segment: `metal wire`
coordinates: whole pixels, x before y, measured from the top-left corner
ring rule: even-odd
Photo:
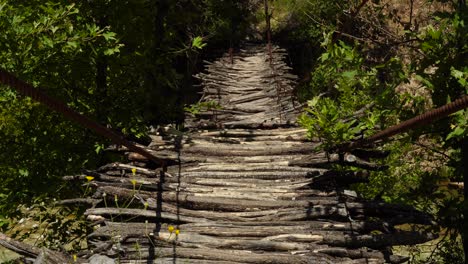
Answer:
[[[369,145],[379,140],[385,139],[390,137],[424,125],[427,125],[458,111],[468,107],[468,97],[466,95],[458,99],[453,102],[432,110],[393,126],[383,130],[367,138],[353,142],[343,144],[338,147],[339,151],[347,150],[362,146]]]
[[[19,79],[13,75],[1,69],[0,70],[0,82],[15,89],[22,95],[30,97],[34,100],[39,102],[45,105],[51,109],[61,113],[68,118],[80,124],[85,127],[94,131],[98,134],[111,140],[115,143],[126,147],[132,151],[140,154],[152,161],[163,166],[165,164],[164,160],[156,157],[147,151],[137,146],[133,143],[127,140],[122,136],[83,115],[78,113],[59,101],[49,96],[38,88],[35,88],[31,85]],[[381,140],[436,121],[451,114],[468,107],[468,96],[464,96],[458,99],[453,102],[410,119],[379,132],[370,137],[360,140],[343,144],[336,148],[340,151],[347,150],[371,144],[379,140]]]
[[[19,79],[15,76],[1,69],[0,70],[0,83],[12,87],[22,95],[30,97],[34,100],[39,102],[45,105],[51,109],[61,113],[67,118],[80,124],[85,127],[94,131],[98,134],[112,140],[115,144],[122,145],[128,148],[129,150],[140,154],[152,161],[163,166],[165,164],[164,160],[158,158],[147,151],[137,146],[133,143],[127,140],[121,135],[118,134],[106,127],[73,110],[63,103],[49,96],[38,88],[35,88],[31,85]]]

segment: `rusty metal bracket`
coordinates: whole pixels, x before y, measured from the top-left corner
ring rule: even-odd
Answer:
[[[49,96],[39,88],[35,88],[31,85],[19,79],[15,76],[1,69],[0,70],[0,83],[12,87],[19,93],[43,104],[53,110],[61,113],[69,119],[95,132],[100,135],[112,140],[115,144],[122,145],[128,148],[129,150],[140,154],[152,161],[164,167],[165,161],[156,157],[142,148],[127,140],[121,135],[120,135],[108,128],[73,110],[63,103]]]

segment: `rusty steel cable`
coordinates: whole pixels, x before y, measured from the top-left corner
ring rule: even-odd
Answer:
[[[98,134],[111,140],[116,144],[125,146],[131,151],[138,153],[150,160],[164,167],[165,162],[163,160],[156,157],[142,148],[127,140],[121,135],[81,114],[73,110],[63,103],[49,96],[39,88],[35,88],[31,85],[19,79],[15,76],[1,69],[0,70],[0,83],[12,87],[19,93],[45,105],[53,110],[61,113],[66,117],[95,132]]]
[[[278,74],[277,76],[276,70],[273,63],[273,53],[272,49],[271,32],[271,18],[272,14],[270,14],[268,2],[268,0],[264,0],[264,12],[265,14],[266,32],[267,47],[268,55],[269,65],[271,69],[273,77],[276,87],[277,101],[279,108],[279,122],[281,123],[282,119],[282,115],[281,113],[282,109],[281,94],[281,89],[282,87],[277,78]]]
[[[273,64],[272,59],[272,53],[271,34],[271,15],[269,11],[268,0],[264,0],[264,10],[265,14],[266,32],[267,44],[269,56],[269,61],[271,66]]]
[[[341,145],[336,148],[340,151],[347,150],[362,146],[369,145],[379,140],[385,139],[393,136],[421,126],[429,124],[447,116],[458,111],[468,107],[468,96],[466,95],[450,103],[445,105],[441,107],[434,109],[415,117],[383,130],[367,138],[353,142],[347,143]]]

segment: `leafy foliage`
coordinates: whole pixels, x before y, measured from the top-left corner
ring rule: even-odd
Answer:
[[[312,73],[313,78],[310,85],[311,93],[316,95],[308,103],[305,114],[300,117],[300,123],[307,128],[311,138],[317,137],[323,141],[322,147],[328,149],[335,145],[352,140],[359,136],[372,134],[376,128],[391,124],[398,109],[397,105],[399,101],[394,91],[395,87],[404,76],[400,62],[396,59],[391,59],[385,64],[374,66],[365,66],[364,59],[358,54],[357,47],[353,48],[341,41],[337,45],[331,42],[331,34],[327,34],[322,45],[327,49],[319,58],[320,64]],[[392,81],[383,81],[379,79],[379,72],[384,69],[393,71]]]
[[[70,251],[77,251],[85,246],[85,237],[90,228],[83,215],[83,208],[78,209],[63,207],[55,205],[55,201],[51,199],[42,200],[29,207],[20,206],[18,209],[22,212],[21,224],[14,227],[8,231],[13,238],[34,240],[34,245],[42,247],[46,247],[50,249],[66,249]]]
[[[238,44],[247,36],[257,38],[256,29],[249,23],[255,20],[250,14],[257,8],[256,22],[265,20],[263,9],[249,0],[195,0],[73,1],[24,1],[0,0],[0,67],[33,84],[47,89],[47,93],[67,103],[70,107],[136,139],[144,138],[147,124],[182,122],[184,106],[197,100],[192,84],[192,74],[200,69],[200,62],[219,49],[223,51]],[[426,1],[450,3],[454,5],[428,14],[431,19],[427,26],[418,29],[405,26],[401,40],[395,41],[387,28],[371,27],[367,35],[359,33],[361,22],[371,18],[379,26],[397,18],[396,14],[372,13],[389,5],[387,1],[372,1],[372,6],[359,18],[350,15],[355,7],[356,1],[341,1],[271,0],[273,38],[290,48],[293,64],[304,77],[305,88],[299,91],[309,102],[300,122],[308,129],[309,137],[322,139],[323,148],[329,149],[337,144],[365,136],[422,112],[422,104],[440,106],[468,93],[468,48],[467,9],[465,1]],[[101,151],[106,142],[29,99],[21,97],[8,87],[0,86],[0,178],[0,229],[11,229],[6,218],[22,213],[16,209],[20,203],[35,203],[38,217],[50,219],[48,229],[55,232],[46,243],[51,246],[62,244],[68,228],[78,236],[82,227],[72,225],[67,218],[72,212],[62,212],[56,217],[47,204],[62,184],[60,176],[70,173],[76,173],[80,168],[98,166],[103,158]],[[393,154],[385,161],[390,167],[389,171],[371,174],[369,185],[356,185],[362,196],[393,202],[410,204],[432,213],[450,236],[443,241],[432,258],[457,264],[464,257],[456,253],[460,246],[460,234],[464,227],[462,212],[466,205],[460,192],[439,186],[442,181],[461,181],[464,167],[462,145],[468,135],[468,110],[456,113],[436,124],[420,129],[385,145]],[[397,86],[415,81],[428,91],[426,97],[397,92]],[[188,106],[184,109],[194,114],[218,108],[217,104],[209,102]],[[389,49],[411,54],[410,60],[405,55],[390,53]],[[259,32],[265,30],[259,22]]]
[[[204,111],[214,110],[219,109],[221,109],[221,107],[217,102],[213,101],[204,101],[206,102],[201,102],[184,107],[184,110],[189,113],[193,115],[197,115]]]
[[[76,24],[79,17],[79,11],[73,4],[65,6],[49,3],[42,5],[26,5],[14,4],[8,1],[1,1],[0,27],[4,33],[0,38],[0,67],[12,72],[31,83],[45,87],[51,87],[48,92],[63,101],[75,101],[69,105],[81,112],[92,112],[87,102],[90,96],[86,95],[78,100],[73,100],[80,92],[75,85],[84,85],[81,87],[92,91],[90,77],[86,83],[86,76],[93,77],[92,66],[84,60],[91,60],[97,55],[91,51],[93,47],[103,50],[120,47],[114,39],[103,37],[110,31],[86,24]],[[76,171],[94,157],[85,154],[88,149],[81,146],[82,142],[97,141],[95,137],[64,120],[59,114],[53,113],[28,98],[19,97],[8,87],[0,86],[0,134],[2,138],[0,145],[5,151],[0,154],[2,184],[1,189],[2,205],[0,209],[0,215],[15,212],[15,204],[20,201],[28,201],[34,196],[51,192],[60,184],[56,177],[70,171]],[[71,84],[70,80],[78,80]]]
[[[411,17],[401,34],[402,39],[393,39],[397,34],[380,25],[395,23],[395,15],[384,16],[375,12],[393,4],[379,1],[364,11],[360,18],[349,16],[345,18],[337,12],[336,16],[343,24],[350,19],[369,22],[373,19],[380,28],[372,26],[375,30],[363,35],[352,30],[345,31],[346,37],[340,32],[324,35],[325,51],[317,57],[306,94],[309,99],[307,108],[300,121],[308,129],[310,137],[322,140],[324,149],[331,149],[342,142],[373,134],[373,130],[381,129],[414,116],[432,106],[440,106],[467,94],[467,53],[468,49],[467,28],[468,9],[465,1],[430,1],[437,5],[446,5],[443,11],[428,12],[424,27],[411,27]],[[466,238],[467,226],[463,219],[467,211],[462,191],[447,186],[443,183],[463,180],[462,174],[466,167],[463,161],[467,154],[461,149],[467,140],[467,110],[462,110],[441,121],[400,136],[382,146],[393,153],[383,162],[390,167],[388,171],[371,173],[369,183],[354,186],[362,196],[372,199],[383,200],[387,202],[410,204],[435,216],[446,236],[440,241],[429,257],[420,255],[412,259],[411,263],[463,263],[463,254],[453,253],[461,250],[460,234]],[[372,52],[386,49],[399,52],[381,54]],[[329,32],[329,24],[323,23],[322,31]],[[360,42],[349,42],[351,38]],[[311,21],[318,21],[314,16]]]
[[[144,139],[149,124],[181,122],[183,115],[183,106],[196,100],[195,90],[191,86],[193,73],[199,70],[199,63],[208,53],[206,47],[227,48],[231,43],[239,42],[246,33],[246,12],[251,6],[249,1],[230,1],[198,0],[194,1],[140,0],[127,2],[113,1],[22,1],[0,0],[0,67],[35,85],[45,89],[47,93],[64,102],[70,107],[136,140]],[[2,182],[0,189],[0,222],[4,229],[8,229],[6,218],[20,214],[18,204],[40,203],[42,199],[71,195],[70,191],[56,192],[62,184],[61,176],[78,172],[84,167],[90,168],[100,165],[106,158],[101,151],[106,141],[64,119],[60,114],[52,112],[28,98],[21,97],[9,87],[0,86],[0,146],[3,150],[0,154],[0,175]]]

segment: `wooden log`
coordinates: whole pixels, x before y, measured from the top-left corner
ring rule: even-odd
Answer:
[[[323,167],[327,168],[334,164],[339,164],[361,168],[369,170],[378,171],[386,170],[389,166],[377,164],[363,160],[351,154],[345,154],[343,158],[338,154],[331,154],[327,156],[329,157],[324,157],[320,159],[316,156],[312,156],[309,158],[293,160],[290,163],[291,166],[298,166],[319,167]]]
[[[253,142],[260,142],[264,141],[271,142],[276,142],[277,145],[280,142],[307,142],[303,136],[299,134],[294,135],[283,135],[267,136],[269,135],[262,136],[240,135],[231,135],[213,136],[208,138],[204,136],[192,136],[192,138],[197,139],[206,139],[216,143],[218,142],[223,143],[229,143],[225,140],[230,140],[230,143]],[[315,148],[316,143],[312,146]]]
[[[154,240],[161,241],[168,243],[174,243],[183,247],[192,248],[201,246],[206,248],[215,249],[232,249],[245,250],[274,252],[301,250],[307,250],[324,247],[313,243],[304,243],[289,241],[276,241],[264,239],[259,240],[236,238],[228,238],[226,237],[222,238],[214,236],[198,235],[200,234],[189,232],[180,232],[178,236],[165,230],[155,233],[151,236]],[[305,242],[318,241],[322,241],[323,237],[319,235],[304,235],[308,237]],[[132,239],[127,239],[127,243],[132,243]]]
[[[318,245],[286,242],[271,242],[278,239],[285,241],[297,240],[301,242],[321,242],[329,240],[333,240],[334,235],[329,232],[321,232],[316,235],[312,234],[292,234],[280,235],[272,237],[267,237],[261,240],[224,239],[222,240],[216,238],[223,234],[219,234],[215,237],[211,237],[200,235],[196,235],[191,228],[184,228],[189,225],[181,226],[182,232],[176,237],[172,234],[166,231],[153,233],[154,224],[146,224],[144,229],[129,229],[130,224],[119,224],[119,228],[115,229],[116,225],[114,225],[114,229],[110,230],[109,229],[101,230],[100,234],[93,234],[93,236],[100,236],[108,234],[113,234],[118,235],[121,241],[126,241],[127,244],[132,242],[126,238],[130,237],[135,238],[135,234],[139,232],[145,232],[140,234],[141,237],[147,237],[151,236],[160,241],[173,241],[179,245],[191,248],[190,244],[204,245],[204,247],[216,248],[220,249],[224,248],[247,249],[251,250],[286,251],[293,249],[304,250],[313,248],[313,252],[318,252],[327,254],[332,256],[347,257],[354,259],[359,258],[368,258],[381,259],[383,264],[384,255],[378,251],[356,250],[351,250],[344,248],[334,248],[322,247]],[[360,236],[356,236],[352,243],[363,243]],[[345,235],[339,234],[340,238]],[[396,261],[392,261],[394,264]]]
[[[190,138],[188,144],[183,144],[183,147],[192,149],[190,148],[202,147],[208,149],[231,149],[232,151],[243,150],[257,150],[285,148],[301,148],[309,150],[309,152],[315,148],[317,144],[309,142],[283,142],[279,145],[277,141],[261,141],[261,142],[249,140],[245,140],[214,141],[210,139],[200,139]],[[188,149],[185,153],[191,153]]]
[[[153,260],[155,264],[173,264],[175,259],[179,262],[184,263],[201,263],[206,264],[204,263],[213,264],[231,264],[248,263],[246,262],[225,261],[213,260],[209,260],[201,259],[203,260],[196,259],[180,258],[176,258],[171,258],[160,258]],[[380,264],[385,263],[377,259],[366,259],[362,258],[362,259],[351,260],[349,259],[345,260],[341,259],[342,260],[335,259],[333,263],[344,264]],[[128,263],[129,264],[143,264],[147,263],[147,260],[143,260],[141,259],[135,259],[121,260],[120,263],[124,264]],[[329,262],[316,262],[312,261],[308,263],[331,263]],[[267,263],[279,263],[277,262],[264,262]],[[279,262],[282,263],[284,262]]]
[[[196,133],[194,136],[207,137],[253,137],[253,138],[261,136],[286,136],[297,135],[297,134],[306,136],[307,130],[302,128],[277,128],[279,129],[267,130],[259,130],[237,129],[227,129],[219,131],[219,130]]]
[[[167,204],[156,207],[150,200],[146,200],[153,210],[134,209],[126,208],[96,208],[87,210],[86,215],[95,215],[110,216],[115,215],[125,219],[129,218],[154,219],[162,218],[175,221],[188,222],[193,222],[194,217],[188,215],[187,218],[182,217],[184,212],[189,215],[196,215],[204,221],[211,221],[210,219],[216,220],[253,221],[265,222],[268,221],[299,221],[309,219],[319,219],[325,217],[332,219],[346,219],[348,215],[345,208],[339,205],[333,206],[317,205],[310,209],[281,209],[259,210],[256,208],[244,208],[245,213],[241,214],[237,214],[234,212],[241,212],[238,206],[222,204],[222,209],[227,210],[232,213],[214,213],[214,212],[184,209],[183,208],[172,210],[174,213],[167,212],[159,217],[156,212],[161,208],[160,210],[171,208]],[[198,205],[196,207],[203,207]]]
[[[55,202],[55,204],[60,205],[69,205],[84,204],[88,204],[94,207],[102,201],[102,199],[83,198],[75,198],[73,199],[68,199],[62,200]]]
[[[254,211],[265,209],[288,208],[304,208],[309,211],[309,207],[315,207],[311,211],[327,210],[328,211],[337,211],[332,204],[328,209],[327,206],[321,204],[322,199],[310,200],[293,200],[289,201],[281,200],[249,200],[240,198],[238,201],[231,198],[219,197],[214,194],[211,196],[199,196],[191,193],[175,192],[164,192],[161,194],[162,202],[167,202],[176,203],[180,206],[193,209],[204,210],[204,209],[211,210],[215,209],[225,211],[237,212],[249,210]],[[133,192],[129,192],[128,189],[108,186],[98,187],[97,193],[93,197],[102,197],[102,193],[106,193],[106,196],[112,198],[116,196],[120,199],[131,199],[134,195],[138,195],[142,199],[148,200],[158,196],[153,193],[145,191]]]
[[[50,250],[45,248],[41,248],[40,251],[39,255],[35,258],[34,264],[46,264],[67,263],[72,263],[73,259],[71,256],[68,256],[62,253]],[[82,259],[78,260],[77,258],[76,262],[80,261],[83,262],[85,261]]]
[[[314,252],[323,253],[332,256],[341,257],[345,257],[353,259],[362,258],[367,258],[380,259],[386,262],[391,263],[398,264],[406,262],[409,260],[409,257],[398,256],[394,255],[387,256],[380,251],[369,250],[359,249],[349,249],[343,248],[329,247],[327,248],[314,250]]]
[[[324,243],[335,246],[350,247],[367,247],[375,249],[381,249],[389,246],[400,245],[412,245],[424,243],[428,241],[436,239],[437,235],[432,233],[426,232],[420,232],[401,231],[391,234],[383,234],[365,235],[353,236],[349,235],[339,236],[330,236],[324,239]]]
[[[286,264],[295,263],[299,264],[304,263],[326,263],[331,264],[335,263],[339,264],[350,263],[359,263],[357,262],[349,262],[351,259],[334,258],[327,255],[318,253],[309,255],[294,255],[287,253],[280,254],[278,253],[271,253],[267,254],[254,252],[245,250],[233,250],[194,248],[188,248],[176,247],[175,251],[178,257],[192,259],[218,261],[234,261],[242,263],[265,263]],[[151,259],[172,257],[174,253],[174,247],[168,248],[160,248],[154,249],[154,253],[152,253],[147,249],[128,251],[128,255],[124,256],[123,259]]]
[[[271,188],[271,193],[282,193],[286,195],[291,195],[296,197],[309,196],[318,196],[329,197],[337,194],[333,191],[323,191],[307,188],[313,181],[313,179],[286,179],[270,180],[248,179],[221,179],[202,177],[176,177],[177,175],[165,179],[161,185],[159,178],[144,178],[125,175],[110,176],[105,174],[93,173],[95,179],[88,183],[87,175],[64,176],[63,179],[70,181],[74,180],[81,181],[93,187],[105,186],[109,186],[146,191],[148,190],[181,191],[201,190],[201,192],[214,192],[216,189],[221,190],[227,190],[226,187],[235,188],[240,191],[255,192],[253,193],[263,192],[264,188]]]
[[[396,205],[374,202],[351,202],[331,204],[321,202],[321,200],[295,200],[291,201],[279,200],[247,200],[240,198],[236,200],[229,198],[215,196],[199,196],[188,193],[176,192],[161,193],[162,202],[171,202],[187,208],[202,210],[217,210],[233,212],[252,211],[258,211],[267,210],[268,215],[254,219],[258,221],[267,221],[274,218],[274,214],[270,214],[268,210],[275,209],[278,214],[279,219],[287,220],[288,219],[294,220],[313,219],[326,216],[333,218],[374,216],[390,218],[396,223],[410,223],[431,224],[432,220],[427,214],[417,211],[408,206]],[[121,199],[131,199],[136,193],[129,192],[125,189],[113,187],[99,187],[96,196],[101,197],[102,193],[106,193],[112,197],[116,195]],[[139,197],[151,203],[151,199],[157,196],[149,192],[141,191],[137,193]]]
[[[433,218],[428,214],[417,210],[410,206],[395,204],[389,204],[381,202],[368,202],[349,202],[345,204],[351,214],[360,214],[368,216],[378,216],[382,218],[386,218],[391,219],[391,222],[395,224],[411,223],[427,225],[435,225]]]
[[[200,264],[239,264],[239,262],[235,261],[224,261],[212,260],[200,259],[196,259],[173,257],[169,257],[165,258],[159,258],[152,260],[151,264],[174,264],[174,261],[181,263]],[[145,259],[132,259],[130,260],[121,260],[120,263],[123,264],[146,264],[149,262]]]
[[[215,223],[211,222],[203,223],[191,223],[179,225],[178,228],[183,232],[190,232],[204,235],[220,237],[245,237],[260,238],[298,232],[305,234],[319,231],[325,234],[332,234],[330,231],[360,234],[372,231],[379,231],[386,232],[388,223],[380,222],[365,222],[361,221],[349,222],[319,221],[297,221],[293,222],[283,221],[259,222],[234,222],[218,221]],[[148,234],[150,231],[157,230],[159,225],[160,230],[167,230],[169,224],[163,223],[148,223],[124,222],[120,223],[116,222],[105,222],[105,225],[95,230],[89,237],[109,237],[113,234],[117,234],[123,237],[130,236],[134,234]]]
[[[137,209],[121,208],[93,208],[86,210],[85,215],[100,215],[104,216],[109,217],[108,219],[116,218],[121,219],[133,219],[137,218],[144,219],[149,219],[153,221],[164,219],[176,222],[190,223],[197,222],[210,222],[209,220],[202,218],[187,217],[165,212],[156,212],[152,210]]]
[[[0,245],[20,255],[28,257],[35,258],[40,254],[40,249],[34,246],[29,245],[19,241],[13,239],[2,233],[0,233]]]
[[[218,148],[192,147],[188,149],[184,149],[182,152],[182,155],[190,155],[190,153],[195,153],[199,155],[225,156],[260,156],[277,155],[300,154],[310,153],[314,149],[310,147],[312,146],[302,145],[289,148],[279,147],[273,147],[269,149],[261,149],[250,147],[242,147],[241,149],[237,149],[233,150],[230,146],[219,146]]]
[[[160,178],[148,178],[132,176],[131,174],[126,174],[122,175],[120,171],[114,175],[109,175],[93,172],[95,173],[89,173],[86,175],[82,175],[66,176],[62,177],[63,180],[70,181],[81,181],[92,186],[101,186],[98,184],[93,184],[97,182],[105,183],[104,182],[118,183],[125,187],[129,187],[131,190],[133,186],[133,180],[137,188],[141,186],[150,185],[156,186],[160,182]],[[88,181],[87,177],[91,176],[95,178],[91,181]]]
[[[293,210],[283,209],[261,210],[240,212],[236,211],[232,212],[217,212],[205,210],[192,210],[183,208],[165,203],[160,206],[157,205],[156,200],[150,198],[146,200],[149,209],[156,210],[160,207],[162,211],[193,217],[203,218],[214,221],[234,221],[239,222],[272,221],[286,221],[310,219],[315,219],[324,215],[320,213],[319,208],[315,208],[315,210]],[[332,215],[331,209],[327,206],[328,211]],[[339,208],[334,210],[340,210]]]
[[[348,257],[353,259],[360,258],[371,258],[384,259],[385,257],[383,253],[379,251],[371,251],[359,249],[350,249],[342,248],[330,247],[326,247],[328,248],[318,249],[314,250],[314,252],[327,254],[328,255],[340,257]]]
[[[159,173],[149,169],[133,166],[127,164],[119,163],[112,163],[99,167],[97,170],[99,172],[110,170],[120,170],[125,172],[126,173],[132,173],[132,170],[135,170],[137,175],[142,175],[150,177],[155,177],[159,176]]]
[[[313,186],[312,184],[310,188],[326,190],[329,189],[334,189],[338,186],[349,186],[350,184],[368,182],[369,180],[369,171],[343,171],[339,172],[335,171],[326,171],[321,174],[316,176],[312,178],[313,182]]]
[[[284,178],[293,179],[305,179],[314,176],[320,175],[320,171],[316,170],[306,172],[302,171],[291,171],[287,170],[279,171],[271,170],[273,171],[203,171],[191,171],[181,172],[180,175],[182,177],[203,177],[219,179],[228,178],[226,179],[240,178],[261,179],[265,180],[286,179]]]
[[[218,145],[222,147],[224,146],[227,147],[231,146],[235,150],[241,150],[244,148],[249,148],[262,149],[271,147],[274,148],[278,147],[280,145],[285,148],[301,146],[307,146],[311,149],[314,149],[317,145],[317,144],[300,140],[295,140],[291,136],[295,135],[284,135],[282,136],[272,136],[230,137],[211,137],[207,138],[203,136],[186,138],[182,142],[184,147],[190,147],[198,145],[199,147],[214,148]],[[267,139],[272,138],[272,141]],[[282,138],[282,140],[278,139]]]
[[[47,249],[45,248],[41,248],[24,243],[10,238],[4,234],[0,232],[0,245],[18,254],[34,259],[34,264],[46,264],[67,263],[72,263],[72,258],[65,254]],[[82,259],[77,259],[81,264],[85,261]]]

